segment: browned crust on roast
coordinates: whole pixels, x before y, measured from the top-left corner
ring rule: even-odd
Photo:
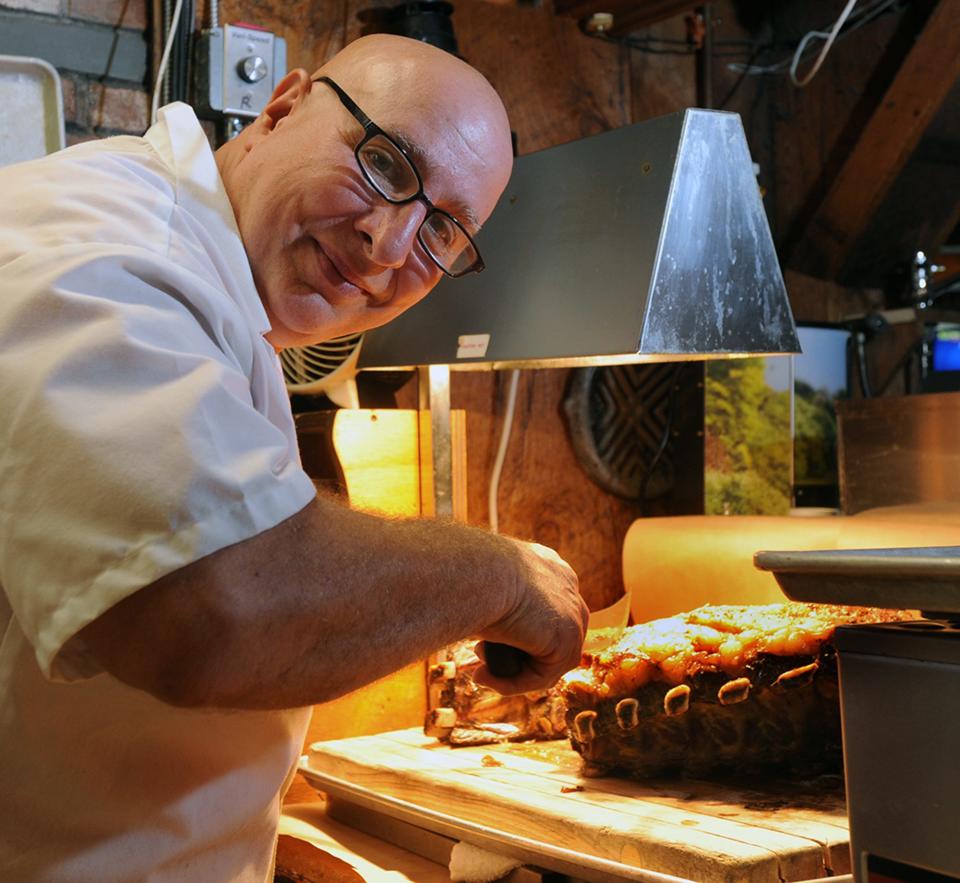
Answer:
[[[840,770],[842,761],[836,657],[831,637],[837,623],[888,621],[914,617],[911,613],[827,605],[782,604],[778,605],[709,607],[629,629],[621,640],[598,654],[585,656],[581,667],[565,677],[562,683],[571,743],[591,770],[642,776],[677,774],[696,776],[727,770],[750,773],[771,770],[810,773]]]

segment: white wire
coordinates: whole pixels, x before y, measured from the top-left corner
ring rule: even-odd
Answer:
[[[815,76],[827,55],[844,23],[852,11],[858,0],[849,0],[828,34],[821,31],[812,31],[805,35],[798,46],[790,66],[789,75],[792,82],[799,87],[807,85]],[[798,79],[796,73],[807,43],[814,38],[825,38],[825,42],[818,56],[810,69],[802,79]]]
[[[752,76],[778,73],[788,69],[793,61],[808,52],[809,46],[809,39],[812,35],[829,36],[829,32],[817,31],[811,31],[804,39],[802,43],[791,57],[765,65],[750,65],[740,62],[732,62],[727,64],[727,70]],[[889,8],[898,5],[902,0],[877,0],[859,8],[850,14],[846,22],[848,28],[836,37],[836,41],[841,38],[874,20]]]
[[[515,409],[520,369],[512,369],[506,407],[498,449],[492,471],[489,486],[488,499],[490,518],[490,528],[493,533],[498,533],[499,524],[498,513],[498,491],[500,478],[510,437]]]
[[[183,0],[176,0],[171,22],[158,70],[152,97],[150,120],[151,125],[156,122],[159,105],[159,98],[172,46],[176,33],[183,5]]]

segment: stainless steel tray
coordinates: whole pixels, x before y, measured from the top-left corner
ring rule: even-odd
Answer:
[[[785,594],[792,600],[920,610],[949,614],[960,614],[960,546],[807,551],[763,551],[755,554],[754,563],[757,568],[772,572]]]
[[[38,158],[63,148],[65,142],[62,93],[59,75],[53,66],[40,58],[0,55],[0,166]]]

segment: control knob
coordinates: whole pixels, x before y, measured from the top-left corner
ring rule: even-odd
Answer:
[[[255,55],[244,57],[238,64],[238,71],[240,76],[248,83],[256,83],[263,79],[267,73],[267,65],[265,61],[261,56]]]

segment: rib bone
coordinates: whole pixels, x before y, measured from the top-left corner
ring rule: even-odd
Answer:
[[[790,688],[804,686],[810,683],[819,666],[816,661],[807,665],[792,669],[781,674],[777,679],[775,683],[779,687]]]
[[[615,712],[618,724],[621,729],[627,730],[636,728],[639,723],[639,717],[638,710],[639,704],[637,699],[633,698],[626,698],[618,702],[615,709]]]
[[[577,715],[574,721],[574,727],[576,735],[580,742],[585,743],[591,741],[595,738],[595,732],[594,723],[598,714],[594,711],[583,711]]]
[[[441,707],[429,711],[426,718],[424,729],[426,735],[438,737],[448,735],[450,731],[456,724],[457,717],[455,708]]]
[[[685,684],[681,684],[670,689],[664,696],[664,710],[667,716],[676,716],[684,713],[688,710],[690,702],[691,687]]]
[[[750,680],[744,676],[730,681],[721,686],[718,692],[718,700],[721,705],[732,705],[743,701],[748,698],[751,686]]]

